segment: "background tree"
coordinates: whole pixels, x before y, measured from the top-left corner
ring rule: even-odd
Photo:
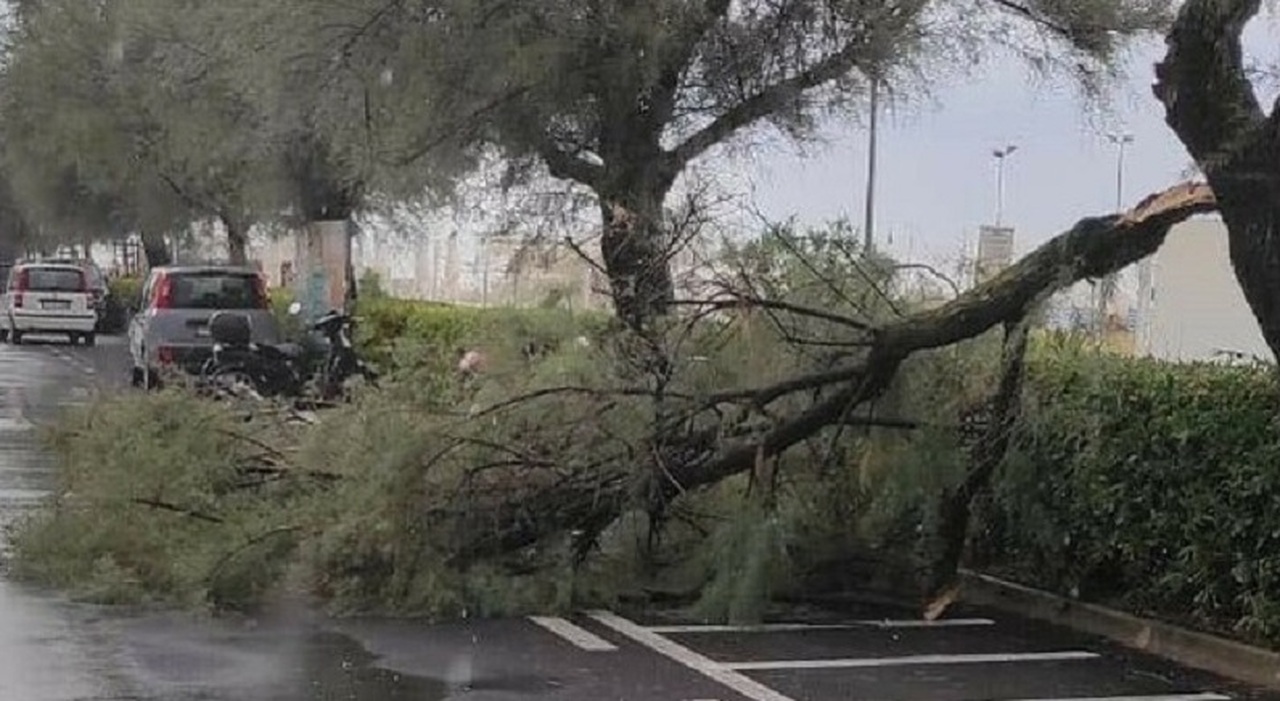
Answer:
[[[946,65],[971,61],[997,45],[1013,49],[1041,67],[1066,67],[1095,87],[1109,74],[1109,61],[1120,41],[1167,22],[1169,1],[1129,0],[1101,3],[1090,0],[972,0],[946,3],[917,0],[673,1],[560,0],[368,2],[307,7],[317,46],[327,47],[335,71],[355,70],[384,78],[370,114],[394,112],[390,142],[401,144],[404,163],[449,139],[499,147],[515,164],[540,164],[553,176],[578,183],[596,193],[603,225],[602,251],[618,313],[634,328],[666,312],[673,296],[668,237],[663,225],[665,198],[691,162],[765,124],[795,140],[812,136],[828,109],[856,111],[872,77],[902,89]],[[302,6],[284,2],[276,15],[297,23]],[[296,35],[299,26],[291,24],[277,32]]]
[[[93,232],[100,237],[140,230],[152,265],[168,260],[162,234],[214,216],[225,225],[230,260],[244,263],[247,228],[274,206],[271,169],[275,162],[266,146],[259,118],[236,91],[224,68],[198,45],[199,28],[186,23],[187,4],[138,0],[105,5],[49,0],[26,10],[14,36],[4,77],[6,166],[19,188],[28,217],[46,227]]]

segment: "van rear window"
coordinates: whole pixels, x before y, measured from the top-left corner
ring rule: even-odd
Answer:
[[[179,309],[260,309],[266,304],[262,297],[255,276],[242,274],[210,273],[179,273],[172,276],[172,307]]]
[[[84,276],[81,270],[62,268],[48,268],[33,267],[25,269],[26,277],[26,289],[35,292],[78,292],[84,290]]]

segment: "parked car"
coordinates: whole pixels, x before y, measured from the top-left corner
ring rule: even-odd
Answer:
[[[0,337],[19,345],[28,334],[66,335],[72,343],[82,340],[86,345],[94,345],[96,337],[97,316],[93,308],[93,297],[89,275],[82,266],[39,261],[17,263],[9,272],[2,302],[4,310],[0,314]]]
[[[216,265],[203,266],[170,266],[154,268],[144,283],[141,293],[141,308],[134,313],[129,324],[128,334],[132,366],[132,380],[135,386],[155,387],[163,368],[197,374],[212,354],[213,344],[209,327],[210,318],[217,312],[235,310],[249,318],[251,339],[255,343],[280,343],[282,335],[279,323],[272,311],[264,277],[252,268]]]
[[[92,307],[98,318],[99,329],[105,317],[110,293],[106,277],[101,269],[93,260],[76,258],[52,258],[39,261],[52,264],[72,265],[80,267],[86,272],[88,287],[92,296]]]

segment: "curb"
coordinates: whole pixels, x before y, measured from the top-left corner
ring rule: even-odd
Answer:
[[[1161,622],[1142,618],[1094,604],[1081,602],[972,571],[962,570],[962,599],[978,605],[983,605],[1107,638],[1127,647],[1236,680],[1273,689],[1280,689],[1280,653]]]

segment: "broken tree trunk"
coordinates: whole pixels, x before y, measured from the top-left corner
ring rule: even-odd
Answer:
[[[668,498],[753,468],[760,458],[768,459],[844,420],[859,405],[879,397],[888,388],[902,362],[913,354],[976,337],[999,325],[1018,324],[1037,301],[1082,279],[1098,277],[1121,269],[1157,251],[1172,226],[1196,214],[1215,210],[1213,192],[1204,184],[1183,184],[1149,197],[1128,213],[1083,219],[994,278],[939,307],[870,330],[867,354],[855,363],[733,396],[761,406],[781,396],[821,388],[828,390],[807,409],[778,419],[769,429],[746,438],[722,439],[718,429],[701,431],[677,440],[666,441],[661,451],[631,451],[628,455],[604,456],[589,468],[567,474],[558,466],[521,464],[487,472],[485,480],[470,480],[427,514],[431,527],[445,532],[456,565],[516,550],[551,535],[577,530],[594,532],[611,522],[642,493],[635,476],[656,472],[636,461],[659,461],[663,478],[658,487]]]
[[[1012,432],[1019,413],[1028,337],[1028,323],[1025,318],[1017,322],[1006,323],[1002,353],[1000,382],[995,393],[988,401],[987,423],[969,453],[970,466],[964,481],[940,495],[936,520],[928,554],[926,577],[922,590],[926,596],[925,617],[931,619],[938,617],[955,598],[958,591],[957,575],[967,541],[972,507],[975,498],[986,491],[995,472],[1003,462],[1010,444]]]

